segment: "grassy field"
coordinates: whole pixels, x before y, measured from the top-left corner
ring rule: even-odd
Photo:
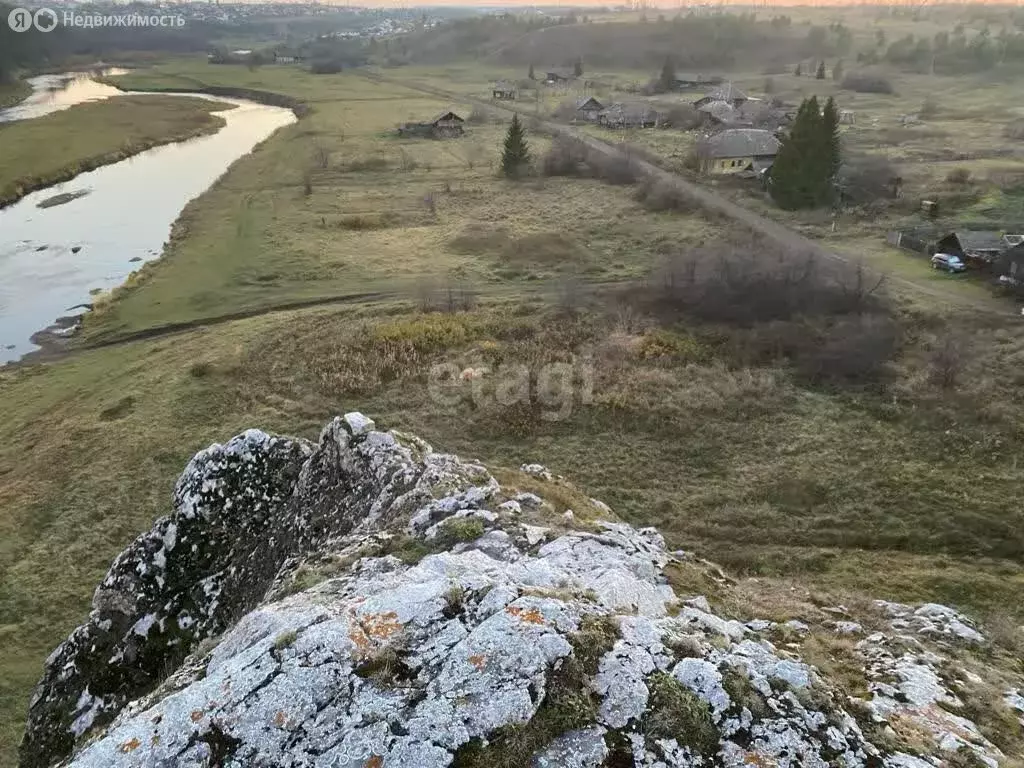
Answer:
[[[0,205],[10,204],[30,192],[70,178],[84,171],[126,158],[151,147],[217,131],[225,122],[213,112],[230,108],[227,104],[201,99],[159,96],[128,96],[96,103],[80,105],[33,120],[0,125],[0,139],[6,148],[0,163]]]
[[[31,86],[24,80],[18,79],[11,83],[0,84],[0,109],[6,108],[18,104],[31,94]]]
[[[508,468],[536,460],[565,475],[633,522],[659,525],[673,544],[719,560],[739,575],[885,598],[948,601],[993,624],[1024,621],[1019,595],[1024,583],[1024,520],[1019,506],[1023,343],[1014,320],[939,306],[891,303],[901,340],[878,380],[851,384],[812,382],[782,353],[750,357],[761,331],[658,314],[620,290],[630,280],[644,296],[643,279],[669,255],[725,240],[729,227],[693,212],[652,212],[639,203],[633,185],[612,186],[590,178],[536,176],[516,183],[498,177],[496,161],[504,126],[482,119],[459,141],[397,140],[393,126],[456,106],[398,86],[373,83],[354,74],[314,76],[285,68],[248,69],[178,61],[131,75],[131,87],[229,85],[288,93],[313,105],[313,114],[275,134],[186,209],[163,259],[148,267],[86,320],[85,342],[317,296],[360,295],[342,307],[279,312],[131,344],[81,351],[61,361],[0,371],[0,510],[0,765],[11,765],[30,691],[46,655],[86,613],[93,588],[116,553],[168,508],[173,482],[193,452],[250,426],[313,437],[326,418],[360,408],[384,426],[412,430],[442,448]],[[443,404],[431,390],[432,365],[445,362],[461,369],[525,365],[534,374],[553,362],[593,367],[593,402],[574,397],[560,419],[546,420],[537,398],[504,406],[468,396]],[[950,337],[964,350],[957,378],[949,387],[935,383],[935,357]],[[546,153],[547,139],[529,136],[535,158]],[[793,325],[801,333],[820,332],[814,318]],[[459,311],[422,311],[445,306],[452,294]],[[401,70],[409,77],[437,78],[437,73]]]

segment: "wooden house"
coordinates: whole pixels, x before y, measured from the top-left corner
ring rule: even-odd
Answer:
[[[631,104],[615,103],[600,112],[598,118],[599,124],[611,128],[639,128],[658,127],[666,122],[665,117],[653,107],[646,103],[635,103]]]
[[[763,173],[771,167],[781,146],[780,142],[771,131],[757,129],[739,128],[724,130],[708,138],[704,143],[701,153],[701,168],[704,173],[723,175],[739,174],[744,172]]]
[[[707,93],[702,97],[694,102],[694,106],[699,109],[703,106],[712,102],[718,101],[727,103],[736,108],[739,107],[750,98],[740,89],[730,83],[719,87]]]
[[[498,80],[492,88],[492,97],[497,100],[514,100],[517,98],[518,90],[515,84],[506,80]]]
[[[934,252],[952,254],[961,257],[968,265],[977,268],[989,268],[1009,249],[1009,245],[999,232],[984,230],[959,230],[950,233],[939,239],[935,244]]]
[[[454,138],[464,136],[464,119],[452,111],[447,111],[439,114],[431,120],[423,122],[412,122],[403,124],[398,127],[399,135],[405,137]]]
[[[578,100],[576,104],[576,120],[582,122],[589,122],[594,123],[599,122],[601,112],[605,109],[604,105],[599,102],[595,97],[589,96]]]

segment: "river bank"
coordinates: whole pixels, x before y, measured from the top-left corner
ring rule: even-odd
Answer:
[[[0,165],[0,209],[9,206],[32,192],[69,180],[85,172],[126,159],[159,145],[184,141],[200,136],[215,133],[225,125],[224,119],[215,113],[231,109],[233,105],[208,99],[173,96],[126,95],[112,100],[83,104],[42,117],[6,124],[0,129],[5,147],[9,152]]]
[[[30,84],[20,78],[11,83],[0,84],[0,109],[5,109],[17,105],[26,99],[32,92],[32,88]]]

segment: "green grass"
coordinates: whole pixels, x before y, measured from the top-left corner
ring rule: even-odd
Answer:
[[[6,149],[0,163],[0,205],[13,202],[32,191],[69,179],[81,172],[131,156],[151,147],[218,131],[225,121],[211,112],[231,108],[225,104],[204,99],[156,96],[126,96],[101,102],[83,104],[29,121],[22,121],[0,126],[0,137]]]

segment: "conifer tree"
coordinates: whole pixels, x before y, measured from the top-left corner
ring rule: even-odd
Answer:
[[[802,102],[789,135],[785,140],[774,162],[771,173],[771,195],[780,207],[791,210],[821,206],[829,202],[833,193],[833,180],[840,161],[838,138],[838,113],[833,102],[825,107],[830,116],[824,117],[816,96]]]
[[[577,58],[574,64],[574,75],[577,79],[583,75],[584,71],[582,58]]]
[[[517,178],[523,174],[529,162],[529,149],[525,137],[525,132],[517,114],[514,115],[505,138],[501,162],[502,171],[505,176],[511,178]]]
[[[659,79],[660,90],[663,92],[673,91],[675,87],[676,77],[674,62],[671,56],[667,56],[664,62],[662,70]]]
[[[830,182],[834,181],[840,169],[841,163],[841,143],[839,125],[839,111],[832,97],[829,97],[823,110],[822,117],[822,133],[827,149],[827,158]]]
[[[798,77],[802,76],[802,63],[798,63],[794,71],[794,76]]]
[[[819,64],[816,73],[816,79],[820,80],[824,80],[826,77],[826,69],[825,62],[822,60]]]
[[[529,66],[528,77],[528,79],[532,80],[536,79],[535,78],[534,66],[532,62]]]

